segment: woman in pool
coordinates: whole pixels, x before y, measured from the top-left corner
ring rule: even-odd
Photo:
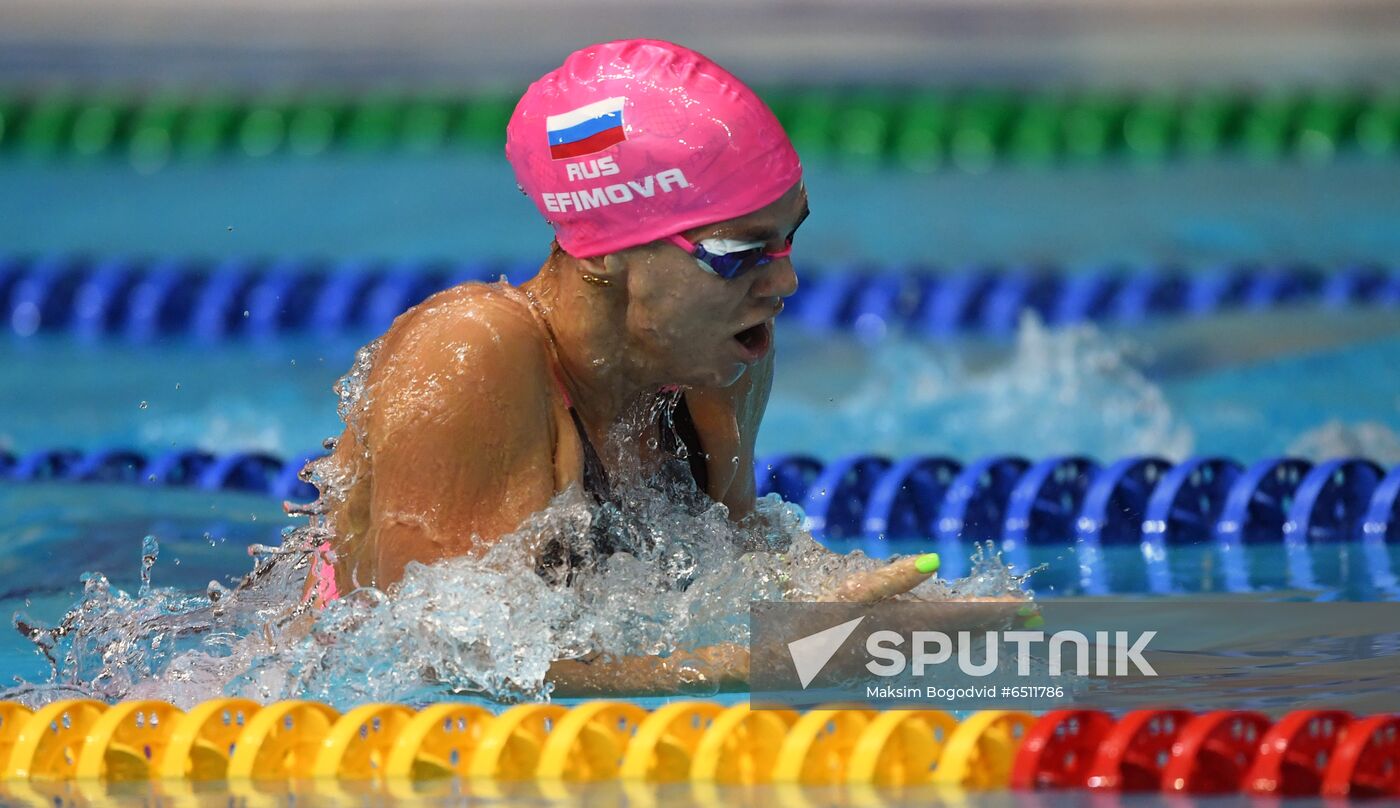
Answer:
[[[617,474],[595,447],[628,412],[661,396],[678,396],[673,416],[633,434],[644,465],[666,452],[687,458],[696,486],[740,521],[755,510],[754,445],[774,375],[774,320],[799,284],[789,257],[797,230],[810,211],[799,159],[778,121],[764,103],[736,78],[694,50],[656,40],[625,40],[584,47],[528,88],[508,124],[506,151],[519,183],[556,232],[550,255],[536,276],[519,287],[469,283],[441,292],[398,318],[383,337],[367,378],[363,412],[336,445],[333,464],[348,485],[329,513],[340,539],[332,566],[318,559],[313,583],[320,602],[361,584],[384,588],[399,580],[409,561],[430,562],[467,553],[474,544],[511,532],[568,486],[580,484],[589,495],[604,501]],[[827,599],[873,601],[906,591],[934,574],[937,555],[904,558],[845,580]],[[547,574],[568,558],[520,559]]]

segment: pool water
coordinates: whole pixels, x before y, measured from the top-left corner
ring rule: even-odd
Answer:
[[[1052,329],[1026,318],[1011,341],[957,337],[936,341],[893,333],[879,340],[781,327],[779,370],[758,446],[759,456],[800,451],[828,460],[847,453],[940,454],[966,459],[1002,452],[1037,458],[1074,452],[1108,460],[1137,453],[1180,459],[1198,451],[1251,460],[1288,453],[1313,458],[1361,454],[1387,465],[1400,463],[1400,373],[1400,314],[1393,310],[1327,311],[1299,308],[1123,326]],[[814,213],[799,242],[816,271],[840,271],[843,262],[933,263],[1053,261],[1070,273],[1111,261],[1180,261],[1193,272],[1238,259],[1400,262],[1398,168],[1341,161],[1327,167],[1199,164],[1155,174],[1114,166],[1066,171],[917,176],[812,165],[808,178]],[[16,251],[146,255],[529,258],[540,256],[548,234],[495,155],[176,164],[148,177],[113,163],[0,164],[11,192],[0,198],[0,241]],[[375,335],[196,345],[175,340],[140,347],[44,334],[6,339],[0,372],[0,449],[18,453],[53,447],[265,451],[289,458],[340,432],[331,385],[350,365],[356,348]],[[133,596],[142,588],[143,538],[158,539],[153,585],[201,594],[212,579],[228,586],[249,569],[248,544],[275,544],[288,521],[267,497],[113,486],[0,485],[0,569],[5,571],[0,614],[21,613],[23,624],[52,625],[80,598],[84,572],[99,571]],[[1267,546],[1246,547],[1256,585],[1282,597],[1394,599],[1394,548],[1381,560],[1342,545],[1316,548],[1319,588],[1293,592],[1277,551]],[[1033,549],[1027,563],[1047,565],[1030,584],[1043,597],[1082,593],[1075,544]],[[1219,560],[1209,546],[1173,548],[1173,579],[1182,594],[1219,589]],[[16,630],[0,633],[0,670],[30,682],[49,667]],[[1106,548],[1114,591],[1142,591],[1142,551],[1135,546]],[[74,200],[119,197],[122,206],[80,207]],[[57,206],[73,211],[59,221],[33,218]]]
[[[829,160],[806,160],[803,167],[813,211],[801,234],[795,256],[835,265],[845,262],[966,264],[1052,261],[1077,268],[1109,262],[1177,262],[1197,267],[1230,260],[1400,263],[1400,234],[1393,225],[1400,213],[1400,167],[1392,162],[1342,156],[1324,165],[1213,160],[1158,167],[1101,164],[1040,170],[999,167],[980,174],[949,171],[927,174],[884,169],[855,171]],[[263,254],[339,258],[543,258],[551,235],[538,212],[518,191],[503,154],[470,152],[422,156],[400,154],[215,159],[173,163],[152,174],[141,173],[122,161],[76,160],[34,163],[0,155],[6,193],[0,196],[0,245],[10,252],[226,257]]]
[[[1147,452],[1178,460],[1197,450],[1250,460],[1291,452],[1308,456],[1358,450],[1386,466],[1400,461],[1400,375],[1375,371],[1400,364],[1400,312],[1283,311],[1113,331],[1086,326],[1052,331],[1028,320],[1013,343],[892,338],[871,344],[845,334],[814,334],[792,326],[778,329],[779,371],[758,443],[759,455],[801,451],[826,459],[862,450],[896,456],[927,452],[965,458],[1004,451],[1039,457],[1059,453],[1085,453],[1104,459]],[[149,347],[77,343],[67,338],[42,336],[11,344],[0,370],[7,393],[0,401],[0,448],[17,453],[62,446],[84,450],[127,446],[151,453],[177,445],[219,452],[261,450],[289,458],[311,450],[340,430],[332,384],[351,364],[358,340],[207,345],[173,343]]]

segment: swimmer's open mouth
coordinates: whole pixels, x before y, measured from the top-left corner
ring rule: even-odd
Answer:
[[[749,353],[756,356],[762,356],[768,349],[771,338],[770,321],[765,321],[737,333],[734,338]]]

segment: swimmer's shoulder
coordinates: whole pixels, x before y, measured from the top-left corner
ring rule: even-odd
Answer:
[[[543,334],[519,291],[502,284],[464,283],[435,294],[398,317],[383,337],[374,362],[374,382],[412,397],[420,408],[435,410],[454,406],[465,400],[493,408],[539,407],[549,400],[550,358]]]
[[[387,333],[386,339],[398,333],[419,331],[425,328],[444,328],[459,323],[469,332],[474,323],[508,330],[519,329],[523,332],[531,331],[534,320],[522,291],[503,283],[466,282],[437,292],[398,316]]]
[[[384,338],[380,351],[389,354],[436,355],[457,365],[475,358],[542,362],[548,358],[546,346],[537,323],[519,291],[503,285],[471,282],[458,285],[434,294],[396,319]]]

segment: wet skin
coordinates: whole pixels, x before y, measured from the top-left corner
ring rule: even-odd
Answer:
[[[358,413],[353,414],[333,456],[344,500],[328,503],[338,537],[336,571],[341,593],[366,584],[383,589],[399,580],[409,561],[430,562],[459,555],[514,530],[566,487],[582,480],[583,450],[559,387],[564,386],[595,444],[633,406],[667,385],[681,385],[708,465],[708,494],[737,521],[754,511],[753,446],[774,376],[773,320],[799,283],[790,261],[782,257],[730,280],[709,273],[677,246],[662,240],[598,258],[577,259],[556,248],[537,275],[518,288],[472,283],[445,290],[398,317],[381,341]],[[692,243],[712,237],[766,242],[770,251],[781,250],[808,212],[807,190],[799,182],[774,203],[745,216],[683,232]],[[916,570],[912,556],[871,572],[854,574],[829,593],[829,600],[873,600],[906,591],[930,576]],[[653,434],[633,435],[646,463],[656,424],[643,426]],[[585,273],[607,283],[587,282]]]

